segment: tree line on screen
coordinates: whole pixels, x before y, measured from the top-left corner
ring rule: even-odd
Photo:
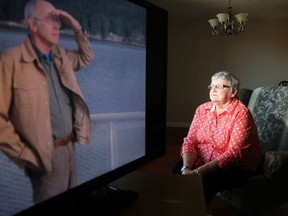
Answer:
[[[75,18],[79,20],[83,27],[89,32],[90,36],[99,39],[110,40],[123,43],[146,45],[146,12],[144,8],[126,0],[49,0],[56,7],[67,11],[72,14]],[[0,0],[0,21],[11,21],[22,22],[24,18],[23,15],[23,10],[24,6],[28,0]]]

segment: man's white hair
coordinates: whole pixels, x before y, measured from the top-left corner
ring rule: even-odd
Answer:
[[[25,5],[24,12],[24,16],[26,23],[27,21],[30,17],[37,17],[36,9],[36,5],[40,2],[44,2],[46,0],[31,0]]]

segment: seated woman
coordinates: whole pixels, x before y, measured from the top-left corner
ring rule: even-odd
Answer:
[[[204,193],[207,205],[211,202],[216,193],[228,189],[239,186],[251,177],[257,173],[257,168],[262,159],[262,153],[254,120],[251,113],[245,105],[237,98],[240,82],[235,76],[228,72],[218,72],[212,76],[211,83],[208,87],[210,91],[210,101],[199,106],[196,111],[188,133],[184,140],[181,150],[181,154],[183,159],[183,166],[181,170],[182,175],[201,175],[203,180]]]

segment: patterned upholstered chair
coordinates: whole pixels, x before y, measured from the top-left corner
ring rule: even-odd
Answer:
[[[276,207],[288,202],[288,86],[271,86],[269,87],[261,87],[254,90],[241,89],[239,93],[239,97],[248,107],[251,111],[255,121],[258,130],[260,141],[264,154],[262,170],[264,174],[251,178],[243,187],[221,192],[217,194],[218,197],[228,202],[240,210],[246,215],[259,215]]]

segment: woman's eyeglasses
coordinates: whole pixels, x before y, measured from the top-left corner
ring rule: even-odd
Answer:
[[[209,85],[208,88],[210,90],[213,88],[218,89],[231,88],[230,86],[221,84],[216,84],[218,85]]]

